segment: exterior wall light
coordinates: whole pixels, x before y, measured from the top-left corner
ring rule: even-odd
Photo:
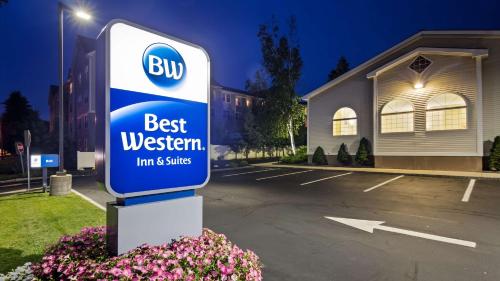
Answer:
[[[424,86],[422,82],[416,82],[414,85],[414,89],[422,89]]]

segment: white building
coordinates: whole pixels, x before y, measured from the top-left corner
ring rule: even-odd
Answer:
[[[423,31],[411,37],[304,96],[308,103],[308,154],[312,154],[319,145],[324,149],[330,164],[336,164],[336,155],[342,142],[346,144],[350,154],[356,154],[361,137],[365,137],[371,142],[376,167],[393,168],[479,171],[483,169],[483,157],[488,155],[494,137],[500,134],[500,31]]]

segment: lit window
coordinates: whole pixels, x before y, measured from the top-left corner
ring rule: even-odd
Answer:
[[[399,99],[395,99],[386,104],[383,108],[381,112],[381,133],[414,132],[414,109],[412,105],[409,101]]]
[[[344,107],[336,111],[333,117],[333,136],[338,136],[357,135],[357,117],[355,112],[352,108]]]
[[[240,106],[240,100],[237,96],[235,99],[235,104],[237,107]]]
[[[451,130],[467,129],[467,105],[464,99],[460,95],[447,93],[448,94],[441,94],[433,98],[428,102],[426,114],[426,131]]]

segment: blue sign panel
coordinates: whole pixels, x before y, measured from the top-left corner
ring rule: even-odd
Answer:
[[[59,167],[59,155],[57,154],[43,154],[41,155],[31,155],[30,163],[30,167],[35,168],[44,168]]]
[[[209,173],[209,60],[205,52],[199,47],[123,21],[112,21],[100,36],[104,36],[106,59],[106,78],[104,92],[106,96],[102,106],[102,118],[105,122],[104,133],[96,138],[103,139],[104,179],[107,190],[114,195],[121,198],[199,188],[208,183]]]
[[[41,166],[42,168],[47,167],[59,167],[59,155],[57,154],[42,154],[41,157]]]

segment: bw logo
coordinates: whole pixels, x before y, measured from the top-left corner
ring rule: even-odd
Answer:
[[[166,44],[160,43],[156,43],[149,46],[144,52],[142,60],[145,73],[151,82],[152,82],[157,86],[163,88],[170,88],[176,86],[184,79],[186,70],[185,62],[180,54],[172,47]]]

